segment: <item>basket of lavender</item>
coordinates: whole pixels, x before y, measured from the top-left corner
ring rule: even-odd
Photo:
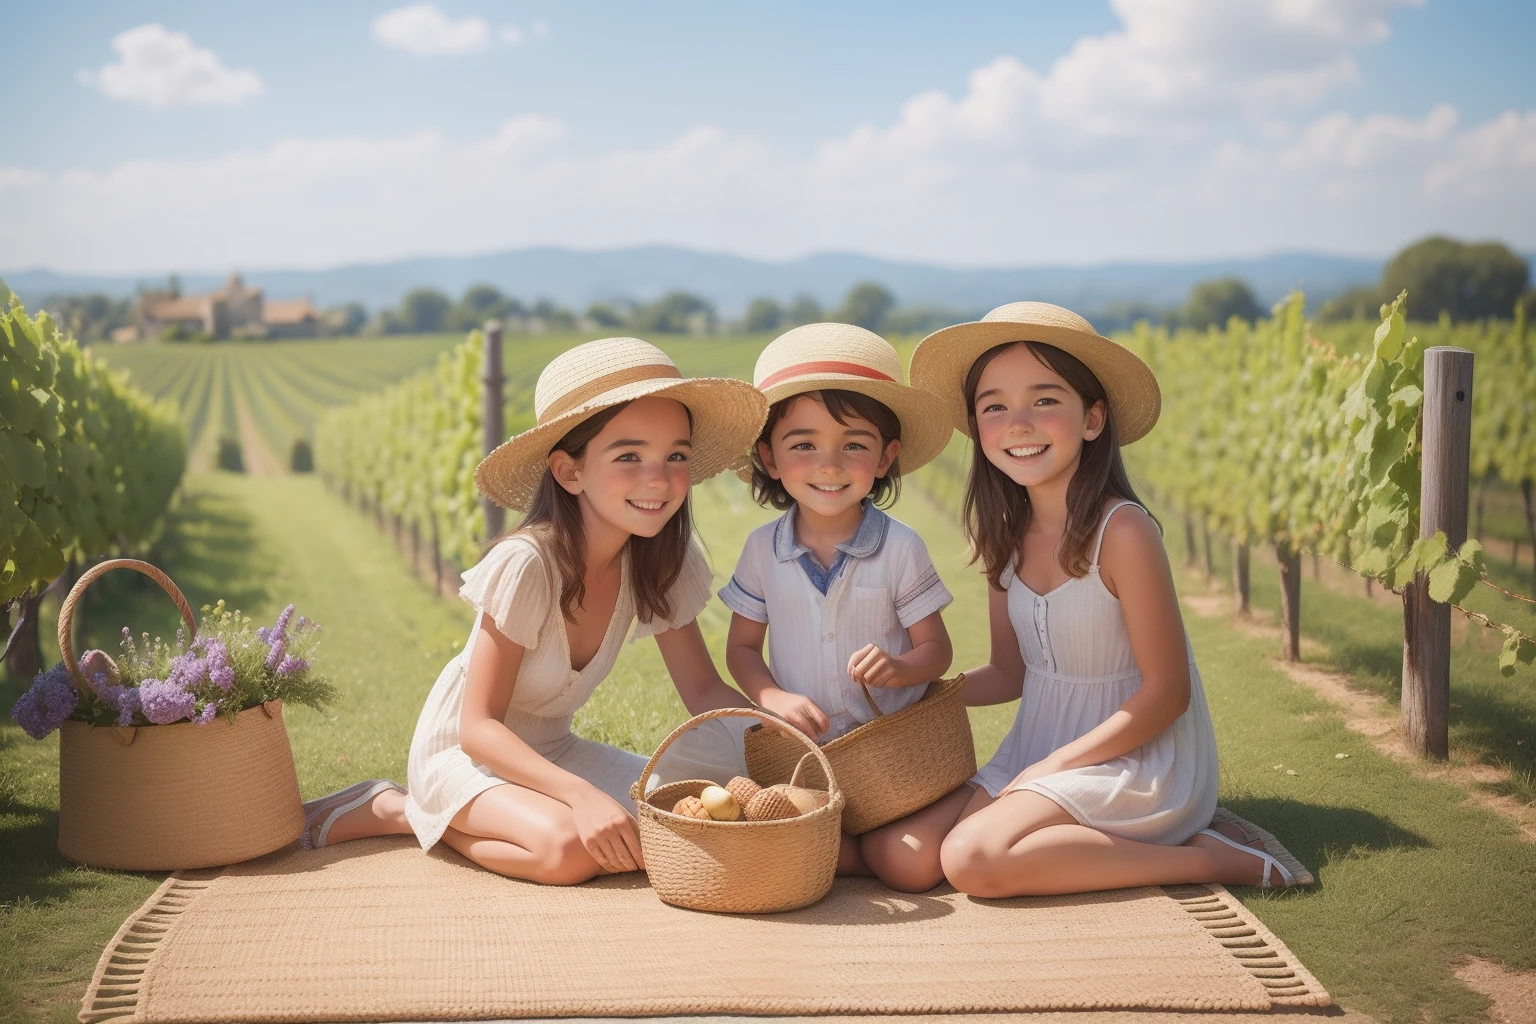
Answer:
[[[334,698],[334,687],[309,666],[319,627],[286,608],[273,626],[255,628],[250,619],[219,604],[204,607],[200,626],[181,592],[164,573],[142,560],[120,559],[101,562],[83,574],[62,603],[58,624],[62,662],[39,676],[13,707],[12,716],[35,739],[60,730],[60,788],[59,851],[70,861],[95,867],[163,871],[224,865],[267,854],[294,841],[302,830],[303,816],[293,757],[282,716],[284,701],[320,707]],[[92,649],[76,660],[72,643],[73,616],[82,593],[96,579],[114,568],[131,568],[155,580],[174,601],[186,626],[173,643],[124,630],[119,658]]]

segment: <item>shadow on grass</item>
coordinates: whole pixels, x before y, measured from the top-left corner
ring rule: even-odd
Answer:
[[[1429,840],[1378,815],[1358,808],[1323,805],[1276,797],[1248,797],[1223,800],[1223,806],[1270,832],[1319,879],[1317,888],[1321,888],[1321,869],[1336,857],[1354,857],[1360,852],[1375,852],[1396,849],[1412,849],[1430,846]]]
[[[0,907],[22,904],[50,904],[66,902],[81,893],[101,888],[108,876],[98,870],[79,867],[64,859],[57,851],[59,813],[57,809],[8,799],[9,795],[0,791],[0,848],[5,849],[6,869],[0,877]],[[164,875],[143,874],[139,876],[159,881]]]

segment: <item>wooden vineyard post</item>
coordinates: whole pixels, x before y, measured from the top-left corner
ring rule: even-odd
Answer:
[[[1437,345],[1425,351],[1420,506],[1420,537],[1443,532],[1453,553],[1464,543],[1467,535],[1473,352],[1458,348]],[[1427,577],[1421,571],[1406,587],[1404,597],[1404,653],[1401,702],[1402,730],[1410,748],[1421,756],[1444,760],[1448,755],[1448,721],[1450,669],[1450,606],[1429,599]]]
[[[498,320],[486,321],[484,329],[483,396],[484,452],[488,454],[505,440],[503,419],[502,326]],[[505,509],[486,496],[482,500],[488,540],[502,533]]]
[[[1202,522],[1203,571],[1208,586],[1215,581],[1215,572],[1212,547],[1211,532],[1208,522]]]
[[[1281,579],[1282,640],[1283,646],[1282,654],[1285,661],[1294,662],[1299,660],[1301,576],[1301,553],[1294,551],[1287,543],[1276,547]]]
[[[1251,615],[1250,596],[1250,554],[1248,544],[1234,540],[1233,579],[1234,601],[1237,614],[1246,618]]]
[[[1186,565],[1193,570],[1199,563],[1194,520],[1186,516],[1184,520],[1186,552]]]

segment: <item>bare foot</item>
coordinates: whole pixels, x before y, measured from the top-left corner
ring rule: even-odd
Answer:
[[[1211,879],[1225,885],[1261,886],[1266,863],[1261,857],[1248,854],[1228,846],[1211,837],[1197,834],[1184,845],[1205,850],[1210,858],[1212,867]],[[1237,826],[1224,823],[1211,825],[1212,829],[1239,843],[1263,853],[1263,840],[1247,840]],[[1285,879],[1277,869],[1271,869],[1269,873],[1270,888],[1286,888]]]
[[[371,800],[337,817],[332,821],[323,843],[327,846],[360,838],[404,834],[410,834],[412,830],[405,816],[405,792],[390,788],[379,793]],[[317,848],[320,843],[320,835],[331,807],[322,805],[322,813],[315,815],[309,829],[309,841],[312,848]],[[338,793],[335,805],[345,803]]]

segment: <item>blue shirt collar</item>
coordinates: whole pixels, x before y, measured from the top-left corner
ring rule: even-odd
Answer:
[[[861,558],[871,557],[879,550],[887,532],[889,517],[866,497],[862,503],[863,511],[860,523],[854,535],[848,540],[835,545],[836,550],[852,557]],[[795,532],[795,521],[798,505],[794,505],[777,521],[773,541],[774,556],[780,561],[789,561],[810,553],[809,549],[797,540]]]

